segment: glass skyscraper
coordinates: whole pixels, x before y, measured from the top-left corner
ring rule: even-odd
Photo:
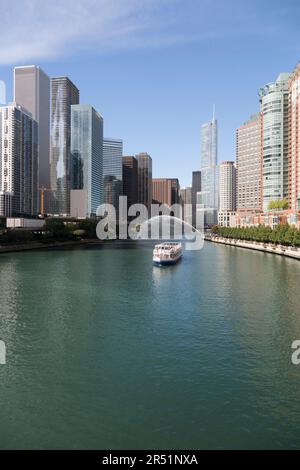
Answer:
[[[118,139],[103,138],[103,179],[104,201],[106,203],[112,204],[117,210],[119,203],[119,196],[122,195],[123,188],[122,179],[122,169],[123,147],[123,141]]]
[[[148,153],[139,153],[136,157],[138,164],[138,203],[142,204],[146,206],[148,210],[151,208],[152,200],[152,159]]]
[[[267,212],[270,201],[275,200],[281,200],[288,197],[288,167],[289,111],[289,93],[288,82],[290,74],[286,73],[281,73],[275,82],[268,84],[260,90],[260,96],[262,119],[263,138],[262,147],[262,200],[263,210]]]
[[[123,156],[123,195],[127,197],[127,209],[132,205],[136,204],[138,201],[138,164],[136,158],[133,156]]]
[[[219,171],[217,163],[217,121],[214,116],[211,121],[203,124],[201,128],[201,188],[200,197],[196,200],[202,204],[203,204],[205,210],[204,219],[205,226],[216,224],[218,219],[219,195]]]
[[[71,106],[79,103],[79,91],[76,86],[72,83],[68,77],[51,78],[51,125],[50,148],[51,180],[51,187],[53,194],[53,206],[52,211],[56,214],[65,215],[69,215],[70,211],[71,167],[71,153],[70,149],[71,141]]]
[[[192,198],[191,202],[192,206],[192,222],[193,226],[196,226],[196,212],[197,198],[197,194],[201,192],[201,171],[193,171],[192,174]]]
[[[100,114],[90,105],[71,105],[71,190],[83,190],[86,208],[85,215],[89,217],[96,215],[97,207],[103,203],[103,120]]]

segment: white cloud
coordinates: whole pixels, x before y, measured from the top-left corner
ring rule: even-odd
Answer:
[[[1,23],[0,32],[0,64],[13,64],[39,60],[48,60],[90,50],[100,52],[114,48],[151,47],[166,46],[200,40],[212,40],[234,35],[236,36],[266,34],[270,25],[257,24],[257,5],[242,6],[239,0],[216,0],[212,2],[208,0],[0,0]]]
[[[1,21],[0,36],[1,43],[0,54],[0,63],[8,64],[39,59],[49,59],[74,53],[74,51],[89,48],[95,48],[99,49],[132,46],[147,42],[143,35],[159,25],[158,8],[175,0],[43,0],[0,0]]]

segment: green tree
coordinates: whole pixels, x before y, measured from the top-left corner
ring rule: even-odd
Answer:
[[[96,234],[97,221],[93,219],[86,219],[79,222],[78,227],[80,230],[84,230],[86,235],[85,234],[86,238],[88,238],[92,239],[97,237]]]
[[[57,240],[65,240],[72,239],[73,237],[73,227],[69,227],[64,224],[63,220],[62,220],[58,218],[47,218],[46,220],[45,227],[45,231],[49,234],[51,238],[53,238]]]

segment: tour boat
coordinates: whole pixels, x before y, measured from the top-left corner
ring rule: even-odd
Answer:
[[[153,264],[161,266],[166,266],[175,264],[179,261],[182,256],[182,244],[175,242],[169,242],[165,243],[159,244],[154,247],[153,254]]]

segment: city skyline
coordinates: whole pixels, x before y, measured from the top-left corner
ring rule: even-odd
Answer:
[[[291,72],[280,72],[276,80],[265,84],[259,91],[260,113],[254,115],[236,130],[237,142],[236,152],[237,176],[237,195],[235,182],[226,186],[234,188],[234,201],[237,197],[237,219],[231,219],[231,224],[244,223],[249,216],[256,215],[256,204],[259,212],[268,212],[278,208],[295,211],[282,214],[293,223],[299,208],[298,161],[298,89],[300,64]],[[79,105],[80,91],[69,77],[53,77],[49,79],[39,66],[14,67],[14,93],[26,108],[23,109],[29,113],[37,127],[38,134],[48,128],[45,117],[49,108],[50,96],[46,85],[51,83],[50,159],[48,164],[51,168],[51,188],[53,195],[53,207],[50,213],[65,216],[78,213],[79,209],[70,210],[70,190],[88,189],[86,185],[79,184],[82,164],[78,161],[74,166],[71,161],[78,149],[71,150],[71,140],[77,135],[71,114],[77,107],[82,110],[93,109],[91,105]],[[212,226],[218,222],[218,211],[235,213],[235,202],[230,210],[220,206],[220,190],[225,199],[233,196],[224,193],[224,185],[219,183],[218,140],[218,123],[215,117],[215,106],[213,106],[213,118],[201,125],[201,157],[200,168],[201,180],[200,191],[196,191],[194,197],[208,211],[205,215],[205,226]],[[97,167],[102,169],[100,178],[92,177],[92,190],[102,194],[92,211],[88,201],[87,217],[95,214],[97,205],[104,201],[118,205],[118,195],[122,195],[122,174],[123,140],[117,139],[103,138],[103,127],[101,132],[94,133],[95,148],[103,145],[103,152],[98,153],[84,147],[79,151],[90,153],[86,159],[95,162]],[[152,159],[146,151],[136,155],[138,166],[138,200],[149,208],[152,202],[152,180],[153,176]],[[18,139],[10,136],[5,114],[1,131],[3,136],[3,168],[2,181],[5,187],[7,178],[11,178],[18,156],[16,154],[10,166],[6,168],[8,159],[5,148],[9,145],[15,146]],[[38,162],[43,163],[45,156],[41,149],[45,143],[37,138],[37,148]],[[35,178],[34,167],[24,174],[24,184],[32,185],[30,178]],[[37,214],[34,201],[31,210],[14,210],[15,214]],[[180,187],[178,178],[153,178],[157,182],[177,180],[177,194],[179,198]],[[252,198],[252,212],[244,213],[248,197]],[[231,162],[231,171],[235,171],[235,161],[224,160],[220,166]],[[72,167],[77,168],[76,185],[72,178]],[[40,86],[40,73],[46,78],[45,86]],[[37,177],[36,201],[40,184]],[[241,223],[240,215],[247,216]],[[19,185],[17,178],[13,184]],[[73,199],[74,204],[78,204],[78,200]],[[42,99],[45,106],[39,104]],[[192,179],[198,171],[192,173]],[[80,207],[85,205],[81,200]],[[85,145],[91,140],[87,139]],[[10,193],[4,189],[4,193]]]
[[[213,103],[216,103],[216,113],[219,123],[220,161],[235,159],[235,130],[251,115],[260,110],[257,94],[260,87],[276,78],[280,70],[292,71],[299,55],[297,48],[298,33],[295,20],[300,8],[294,1],[285,2],[285,7],[278,1],[251,2],[242,6],[232,0],[224,7],[219,1],[216,9],[206,1],[173,2],[163,1],[160,6],[151,7],[150,2],[127,2],[131,11],[125,11],[123,6],[117,5],[118,14],[109,10],[107,4],[95,41],[98,46],[99,34],[103,40],[105,19],[117,36],[112,39],[107,37],[100,49],[87,45],[86,32],[79,28],[73,28],[74,37],[65,37],[70,28],[62,33],[57,25],[49,39],[51,52],[42,47],[49,24],[43,24],[44,32],[37,27],[35,33],[41,35],[41,50],[36,50],[32,47],[17,53],[13,35],[0,53],[0,78],[7,83],[8,101],[12,100],[12,81],[11,72],[13,65],[37,63],[49,76],[68,75],[81,91],[81,102],[93,104],[105,118],[105,135],[122,138],[124,142],[124,155],[133,155],[140,151],[147,151],[155,160],[154,177],[175,177],[169,170],[171,162],[175,167],[175,173],[179,175],[180,166],[183,156],[188,162],[181,171],[181,183],[186,186],[191,184],[191,171],[199,169],[200,151],[200,125],[209,119]],[[85,54],[77,54],[72,46],[80,41]],[[129,14],[132,30],[125,32],[125,25]],[[65,18],[67,10],[63,9],[59,23],[66,19],[68,27],[70,20]],[[54,5],[48,19],[50,26],[56,9]],[[120,40],[117,26],[121,22],[123,35]],[[61,47],[53,47],[54,38],[60,41]],[[147,14],[142,20],[140,12],[145,7]],[[280,33],[280,44],[273,39]],[[266,61],[264,51],[266,46],[269,52]],[[94,18],[99,19],[98,6]],[[135,20],[134,13],[138,8],[139,13]],[[25,25],[29,20],[26,15],[23,20]],[[158,25],[153,21],[159,17]],[[264,48],[259,47],[264,40]],[[219,73],[222,68],[222,79]]]

